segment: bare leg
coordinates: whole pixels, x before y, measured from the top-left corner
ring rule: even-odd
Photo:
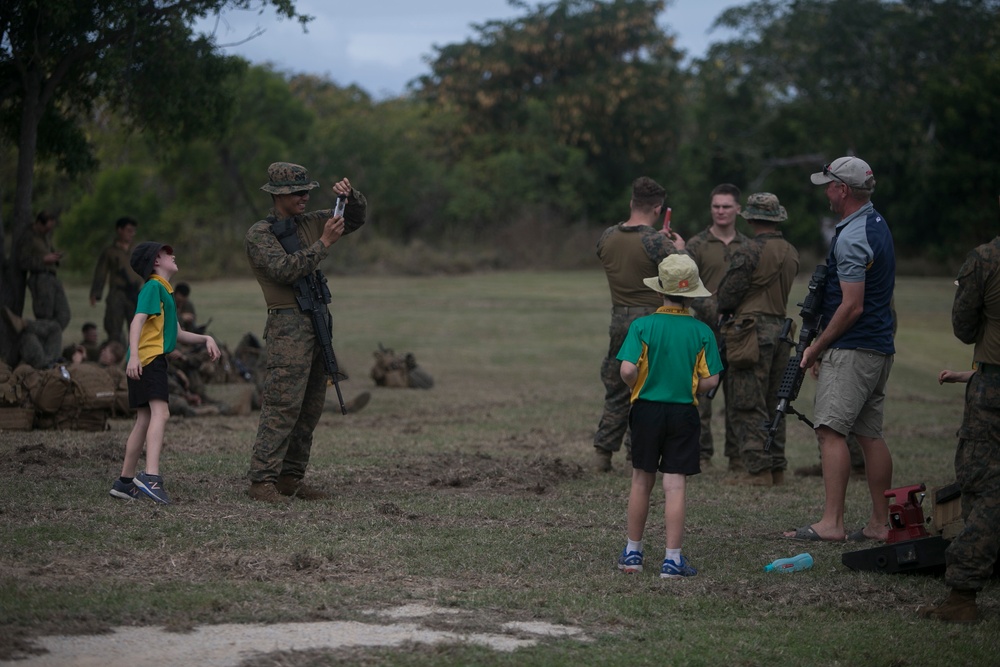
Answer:
[[[126,443],[126,450],[121,473],[122,477],[131,478],[135,476],[139,458],[140,458],[146,438],[147,430],[150,423],[150,407],[139,407],[136,413],[136,420]]]
[[[884,492],[892,487],[893,462],[890,451],[884,439],[859,436],[857,438],[864,452],[866,476],[872,500],[872,513],[867,525],[863,529],[866,535],[884,540],[888,534],[888,510],[889,500],[885,497]]]
[[[642,540],[649,510],[649,500],[655,480],[655,473],[650,473],[634,468],[633,472],[627,514],[627,533],[628,539],[637,542]]]
[[[150,420],[146,435],[146,462],[145,473],[152,475],[159,475],[159,464],[160,454],[162,450],[165,426],[169,416],[169,407],[167,401],[152,399],[149,404],[150,414]]]
[[[666,549],[680,549],[683,541],[686,509],[686,476],[682,474],[663,474],[663,485],[665,500],[664,516],[665,520]]]
[[[838,541],[845,539],[844,514],[847,487],[850,474],[850,457],[845,436],[825,426],[819,426],[816,430],[821,452],[821,457],[825,494],[824,512],[819,522],[812,525],[813,530],[824,540]],[[786,537],[793,537],[795,532],[785,532]]]

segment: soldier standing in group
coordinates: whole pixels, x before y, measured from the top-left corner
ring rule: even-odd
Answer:
[[[277,161],[268,167],[269,182],[260,188],[272,195],[273,211],[269,217],[254,224],[246,235],[245,250],[251,269],[263,292],[268,311],[265,334],[268,363],[263,387],[260,419],[248,476],[250,481],[249,495],[252,499],[272,503],[287,503],[292,495],[306,501],[326,498],[326,493],[302,482],[309,462],[313,433],[322,413],[326,394],[327,376],[323,353],[310,314],[301,310],[295,296],[294,283],[317,270],[319,263],[327,257],[331,244],[365,224],[367,205],[365,197],[344,178],[333,185],[333,194],[347,198],[344,214],[335,216],[329,209],[306,213],[310,190],[320,185],[310,179],[304,166]],[[274,224],[290,220],[300,248],[293,252],[287,251],[275,233]]]
[[[960,624],[978,621],[977,594],[992,576],[1000,547],[1000,379],[1000,236],[970,252],[959,273],[952,315],[953,332],[963,343],[974,344],[973,360],[976,368],[974,372],[958,373],[944,370],[939,377],[940,382],[968,381],[965,397],[965,407],[955,459],[956,478],[961,490],[961,502],[964,527],[947,548],[945,581],[951,590],[947,599],[939,605],[920,607],[919,616]]]
[[[729,391],[726,397],[726,421],[731,424],[740,445],[741,460],[745,471],[729,479],[727,483],[767,486],[783,484],[787,461],[784,454],[784,437],[777,437],[769,452],[764,452],[766,435],[761,425],[766,423],[777,407],[777,395],[792,346],[780,336],[786,317],[788,296],[799,268],[799,254],[777,229],[778,223],[787,219],[787,212],[772,193],[755,193],[748,197],[746,207],[741,214],[751,225],[755,236],[733,253],[729,269],[719,284],[717,296],[719,312],[736,326],[748,326],[751,321],[756,331],[758,358],[754,365],[738,364],[731,360],[727,372]],[[782,421],[779,427],[782,436],[786,424]]]
[[[609,330],[609,348],[601,366],[601,378],[606,390],[603,413],[594,437],[595,470],[599,472],[610,472],[612,453],[619,451],[627,434],[630,405],[630,390],[620,376],[620,363],[616,357],[633,320],[656,311],[662,304],[662,297],[645,286],[643,279],[656,273],[661,259],[684,249],[683,239],[668,228],[661,231],[656,229],[665,204],[665,189],[651,178],[639,176],[633,184],[629,219],[606,229],[597,243],[597,254],[603,264],[611,293],[612,315]]]
[[[719,322],[716,295],[719,283],[729,266],[733,251],[749,241],[747,237],[736,229],[736,218],[740,210],[741,190],[733,184],[724,183],[715,187],[710,194],[712,225],[692,237],[686,244],[686,252],[696,261],[702,281],[713,296],[693,300],[692,309],[699,320],[709,325],[718,338],[719,334]],[[700,453],[702,469],[710,467],[714,451],[714,444],[711,427],[712,399],[707,396],[699,398],[699,413],[701,418]],[[739,446],[731,427],[727,422],[725,430],[725,443],[724,452],[729,462],[729,469],[734,472],[742,469]],[[724,373],[721,384],[724,395],[728,396],[728,381]]]
[[[53,243],[53,232],[59,220],[56,215],[43,211],[37,215],[30,233],[24,236],[18,250],[18,257],[20,268],[28,273],[27,285],[32,296],[34,316],[36,320],[51,320],[57,323],[61,332],[67,327],[71,317],[70,310],[64,289],[56,274],[63,254],[55,249]]]
[[[138,222],[126,216],[116,220],[116,240],[112,245],[103,251],[96,265],[90,292],[90,304],[93,308],[101,298],[106,280],[108,285],[104,324],[108,339],[126,344],[127,340],[123,332],[128,326],[135,312],[138,294],[144,282],[132,269],[130,262],[133,242]]]

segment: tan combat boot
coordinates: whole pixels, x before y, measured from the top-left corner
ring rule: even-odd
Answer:
[[[283,496],[290,497],[296,497],[305,501],[322,500],[328,498],[328,494],[317,488],[306,484],[299,478],[294,477],[290,475],[280,475],[275,485],[276,491]]]
[[[289,498],[280,494],[273,482],[253,482],[250,486],[248,493],[251,499],[274,504],[287,504],[291,501]]]
[[[595,472],[610,472],[612,468],[612,452],[598,447],[594,447],[593,468]]]
[[[978,609],[976,603],[976,591],[952,589],[945,601],[936,606],[921,606],[917,612],[921,618],[935,619],[951,623],[959,623],[963,624],[974,623],[978,622]]]

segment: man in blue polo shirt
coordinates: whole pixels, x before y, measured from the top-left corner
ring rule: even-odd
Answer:
[[[823,309],[824,330],[802,356],[802,369],[817,364],[818,380],[816,391],[814,424],[821,452],[825,497],[824,514],[818,522],[784,533],[786,537],[804,540],[884,540],[887,536],[888,501],[883,492],[892,486],[892,458],[882,432],[886,383],[894,360],[893,319],[890,304],[894,290],[895,259],[893,241],[885,219],[876,211],[870,199],[876,183],[870,166],[858,157],[840,157],[810,177],[813,184],[824,185],[831,211],[840,217],[827,261],[827,281]],[[864,451],[868,486],[872,500],[872,513],[866,525],[848,535],[844,523],[845,496],[851,469],[846,436],[853,430]]]

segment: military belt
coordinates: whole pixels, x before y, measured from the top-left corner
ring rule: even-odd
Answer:
[[[985,374],[1000,374],[1000,365],[989,363],[979,362],[977,366],[980,373]]]
[[[612,307],[612,314],[624,314],[626,315],[636,313],[647,313],[654,312],[659,307],[641,306],[619,306],[616,305]]]
[[[295,308],[276,308],[274,309],[269,309],[268,312],[269,315],[277,314],[278,315],[285,315],[296,314],[300,313],[299,309]]]

